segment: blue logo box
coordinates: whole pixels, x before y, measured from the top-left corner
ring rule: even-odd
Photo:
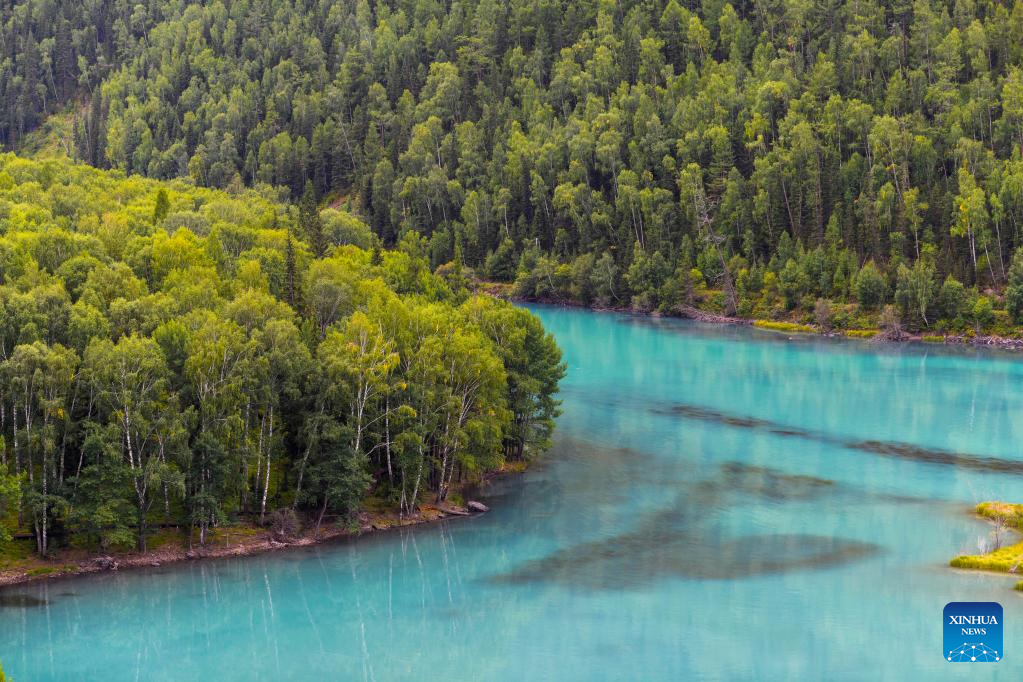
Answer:
[[[945,606],[943,614],[943,632],[944,656],[947,661],[968,663],[997,662],[1003,658],[1003,610],[1001,605],[995,602],[951,602]]]

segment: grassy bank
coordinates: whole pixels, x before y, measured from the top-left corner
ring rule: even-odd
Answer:
[[[992,523],[991,537],[992,541],[988,551],[973,555],[964,554],[957,556],[950,561],[950,566],[957,568],[979,570],[1015,574],[1023,567],[1023,540],[1012,544],[1005,544],[1006,538],[1013,537],[1019,540],[1018,531],[1023,531],[1023,504],[1014,504],[994,501],[980,503],[976,508],[976,513]],[[1016,583],[1015,589],[1023,592],[1023,580]]]

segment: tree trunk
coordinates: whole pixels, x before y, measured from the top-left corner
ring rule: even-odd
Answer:
[[[147,551],[146,540],[146,520],[145,507],[140,504],[138,511],[138,538],[137,543],[138,551],[143,553]]]
[[[265,479],[261,504],[260,519],[261,526],[264,522],[270,476],[273,432],[273,407],[271,403],[269,410],[269,420],[267,446],[267,450]]]

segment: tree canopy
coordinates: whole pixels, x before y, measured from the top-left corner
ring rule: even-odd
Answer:
[[[724,292],[723,307],[808,309],[817,297],[854,301],[858,271],[872,261],[885,280],[884,302],[894,302],[901,268],[923,258],[939,280],[947,276],[979,288],[1005,286],[1013,253],[1023,242],[1023,1],[928,0],[837,3],[646,0],[514,0],[423,0],[167,2],[77,4],[11,0],[5,23],[0,78],[4,107],[0,139],[16,145],[51,112],[63,110],[62,146],[90,164],[166,179],[187,175],[200,185],[225,188],[264,183],[281,188],[303,208],[303,236],[316,255],[332,240],[352,238],[344,214],[321,217],[307,208],[327,197],[349,207],[387,247],[412,230],[426,238],[432,268],[457,260],[493,279],[511,281],[522,264],[524,295],[567,297],[642,308],[671,307],[702,285]]]
[[[456,272],[445,278],[429,270],[424,239],[411,231],[394,250],[383,250],[359,219],[332,209],[313,209],[324,225],[341,222],[371,248],[331,239],[319,257],[300,236],[302,213],[262,192],[199,189],[186,180],[162,182],[55,160],[31,161],[8,154],[0,160],[0,518],[21,517],[31,526],[39,554],[48,554],[53,537],[100,547],[134,544],[143,549],[154,524],[192,525],[204,542],[211,528],[242,515],[263,521],[274,509],[293,508],[348,518],[370,492],[412,514],[427,494],[443,501],[455,481],[473,480],[513,459],[531,457],[546,447],[557,408],[554,396],[563,371],[558,348],[530,312],[468,291]]]

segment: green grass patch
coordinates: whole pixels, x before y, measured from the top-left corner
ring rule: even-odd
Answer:
[[[1013,568],[1023,564],[1023,542],[1016,544],[1004,547],[986,554],[976,555],[963,555],[953,558],[950,562],[950,566],[957,568],[984,570],[1009,573]]]
[[[34,541],[30,539],[16,539],[8,542],[0,542],[0,570],[6,569],[15,568],[32,559],[34,555]]]
[[[33,577],[39,577],[64,573],[74,571],[77,566],[70,564],[63,564],[56,566],[41,566],[32,568],[25,572],[27,575]]]
[[[185,539],[185,535],[179,528],[160,528],[148,535],[146,539],[146,548],[151,551],[169,545],[176,544],[181,545]]]
[[[775,331],[798,333],[815,333],[816,329],[809,325],[789,322],[766,320],[757,320],[752,324],[757,328]]]
[[[957,568],[983,570],[999,572],[1015,572],[1023,563],[1023,541],[1010,545],[1004,546],[984,554],[955,556],[950,562],[950,566]],[[1014,504],[995,501],[979,503],[974,511],[980,516],[995,521],[1002,521],[1005,528],[1023,529],[1023,504]],[[1023,580],[1015,587],[1022,590]]]
[[[381,496],[372,495],[365,498],[362,503],[362,508],[369,513],[378,513],[376,514],[386,513],[393,510],[395,506],[391,501]]]
[[[846,337],[866,339],[872,338],[878,334],[878,330],[862,329],[850,329],[845,332]]]
[[[922,341],[926,343],[945,343],[945,337],[941,335],[925,335],[921,337]]]
[[[1000,518],[1004,519],[1009,526],[1023,530],[1023,504],[1017,504],[993,501],[979,503],[975,510],[977,514],[983,517],[994,520]]]

